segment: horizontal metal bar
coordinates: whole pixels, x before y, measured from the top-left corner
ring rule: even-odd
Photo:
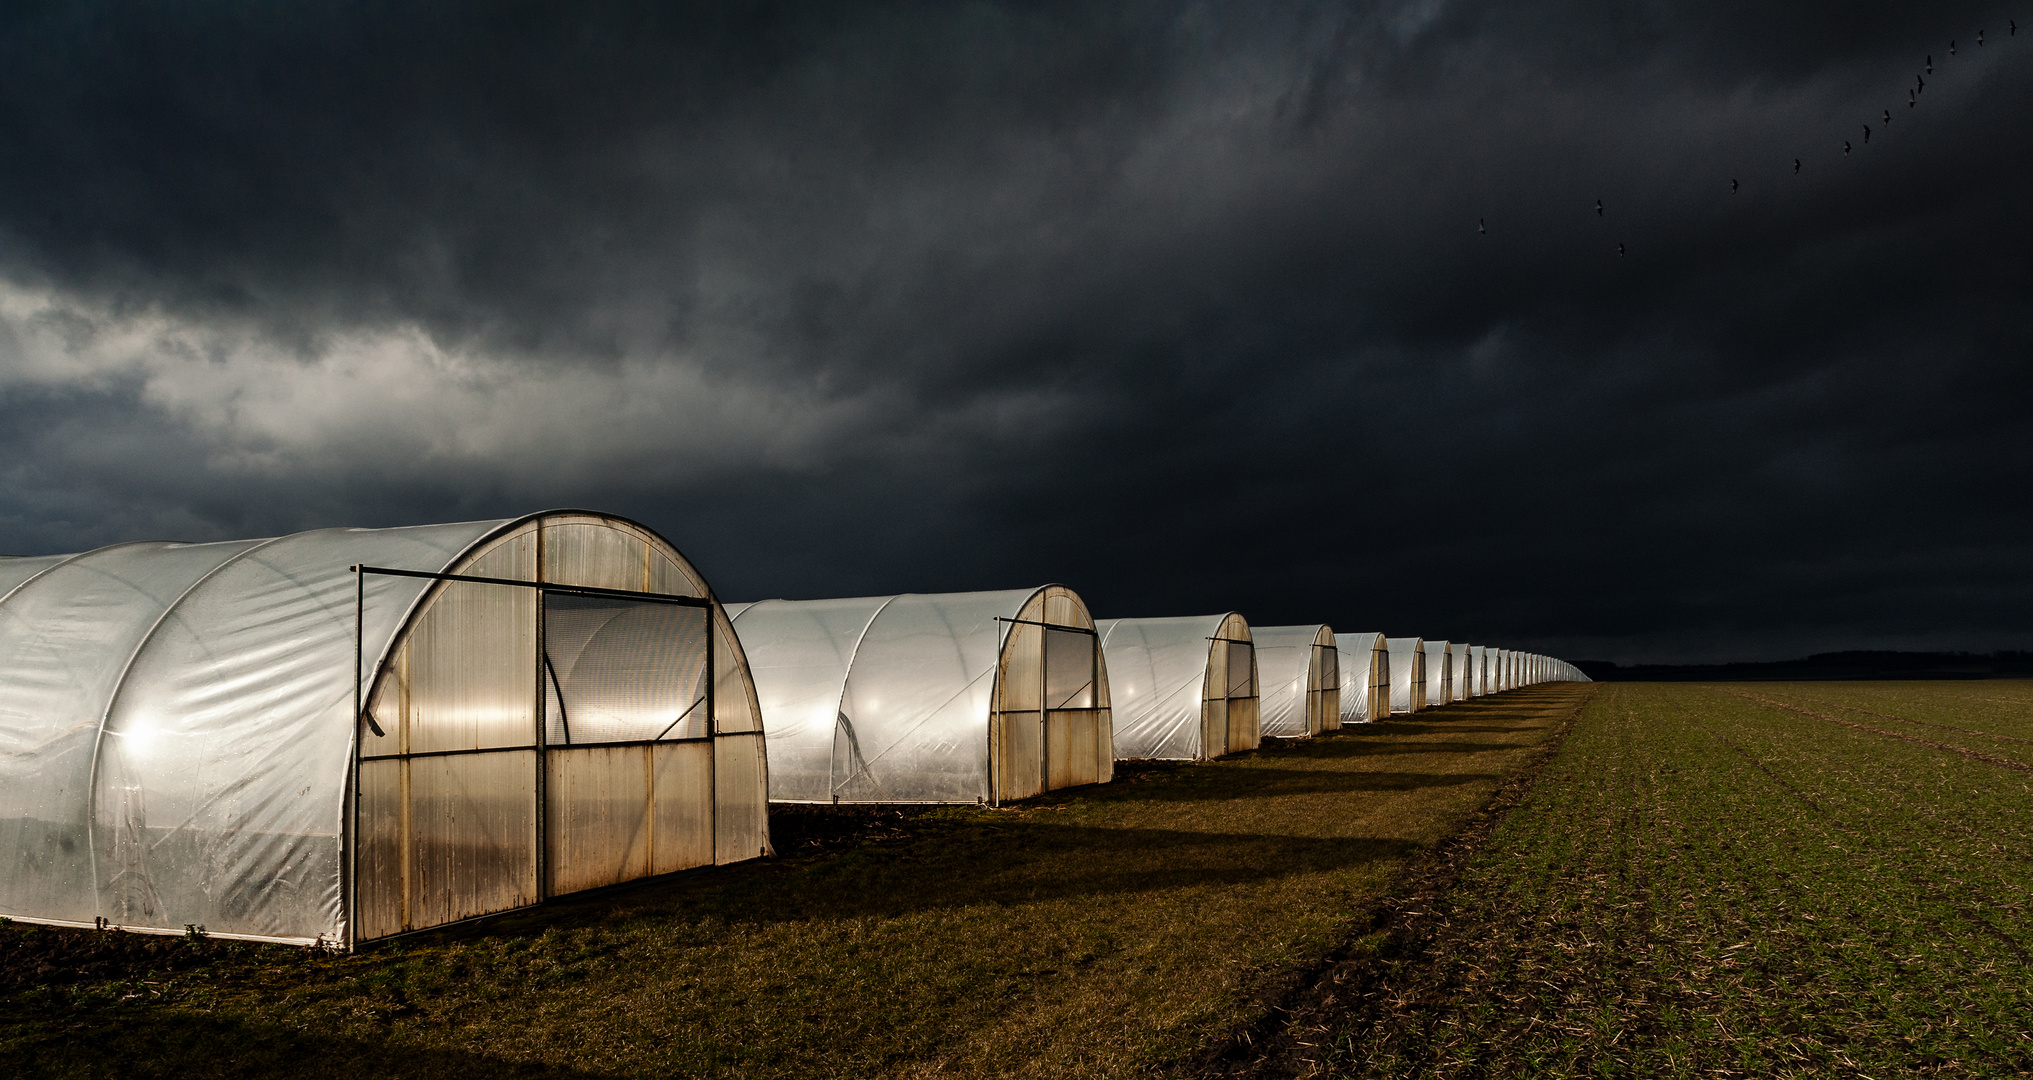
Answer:
[[[580,749],[609,748],[622,748],[711,742],[713,735],[673,738],[604,742],[546,743],[546,750],[553,753]]]
[[[546,592],[644,601],[710,609],[715,605],[711,597],[694,597],[595,587],[566,585],[557,583],[485,577],[360,565],[348,568],[357,573],[531,588]]]
[[[535,744],[389,754],[385,755],[361,755],[360,761],[377,761],[432,758],[492,753],[529,752],[539,749]],[[546,743],[543,748],[552,751],[593,748],[635,747],[707,742],[715,736],[687,736],[689,737],[607,742],[569,743]],[[762,734],[745,732],[728,732],[728,735]]]
[[[432,758],[493,753],[532,752],[539,748],[534,744],[517,745],[387,754],[383,755],[361,755],[359,761],[375,761]]]
[[[764,730],[750,731],[718,731],[714,735],[607,743],[546,744],[546,748],[553,751],[602,747],[624,747],[666,745],[705,742],[721,738],[750,736],[761,737],[765,735]],[[488,753],[525,752],[539,749],[533,745],[512,746],[421,752],[407,754],[363,755],[361,761],[380,761],[468,755]]]
[[[1053,624],[1035,620],[1028,620],[1008,618],[997,616],[994,621],[1026,625],[1033,625],[1061,631],[1078,633],[1098,637],[1098,633],[1095,629],[1057,624]]]

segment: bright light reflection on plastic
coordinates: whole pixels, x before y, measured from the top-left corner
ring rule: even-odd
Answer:
[[[145,757],[150,753],[157,743],[162,733],[158,725],[150,720],[140,720],[118,733],[124,740],[123,744],[126,754],[131,757]]]

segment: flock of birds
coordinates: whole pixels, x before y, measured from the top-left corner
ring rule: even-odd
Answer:
[[[1924,58],[1923,71],[1915,75],[1915,85],[1908,89],[1908,109],[1917,107],[1918,99],[1926,87],[1926,76],[1934,74],[1933,54],[1929,53]],[[1888,127],[1894,117],[1889,109],[1883,109],[1878,130]],[[1868,146],[1874,129],[1867,123],[1862,126],[1862,142]],[[1594,206],[1597,217],[1606,217],[1605,203],[1598,196]],[[1850,156],[1854,148],[1851,142],[1846,139],[1841,142],[1844,157]],[[1793,174],[1800,174],[1803,167],[1803,160],[1796,157],[1793,161]],[[1478,234],[1488,235],[1486,219],[1478,218]],[[1985,44],[1985,30],[1978,29],[1975,40],[1979,48]],[[1729,182],[1731,195],[1737,194],[1740,189],[1739,181],[1733,177]],[[1957,40],[1951,39],[1948,44],[1948,55],[1952,57],[1957,54]],[[2008,36],[2016,37],[2016,20],[2008,19]],[[1622,257],[1627,254],[1626,244],[1618,242],[1616,246],[1617,256]]]

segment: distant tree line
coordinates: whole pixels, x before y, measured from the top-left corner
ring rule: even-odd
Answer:
[[[1859,650],[1815,654],[1803,658],[1779,661],[1691,665],[1647,664],[1625,666],[1609,661],[1581,660],[1572,662],[1596,681],[1710,681],[2033,678],[2033,651],[2001,651],[1992,653],[1867,651]]]

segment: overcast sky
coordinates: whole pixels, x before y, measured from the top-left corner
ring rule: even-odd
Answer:
[[[333,525],[402,525],[584,506],[638,517],[686,550],[728,600],[1071,584],[1103,618],[1239,610],[1258,624],[1317,622],[1627,661],[1776,658],[1832,648],[2033,648],[2033,4],[1652,2],[732,4],[691,13],[666,4],[17,3],[0,10],[0,552],[64,552],[127,539],[228,539]]]

